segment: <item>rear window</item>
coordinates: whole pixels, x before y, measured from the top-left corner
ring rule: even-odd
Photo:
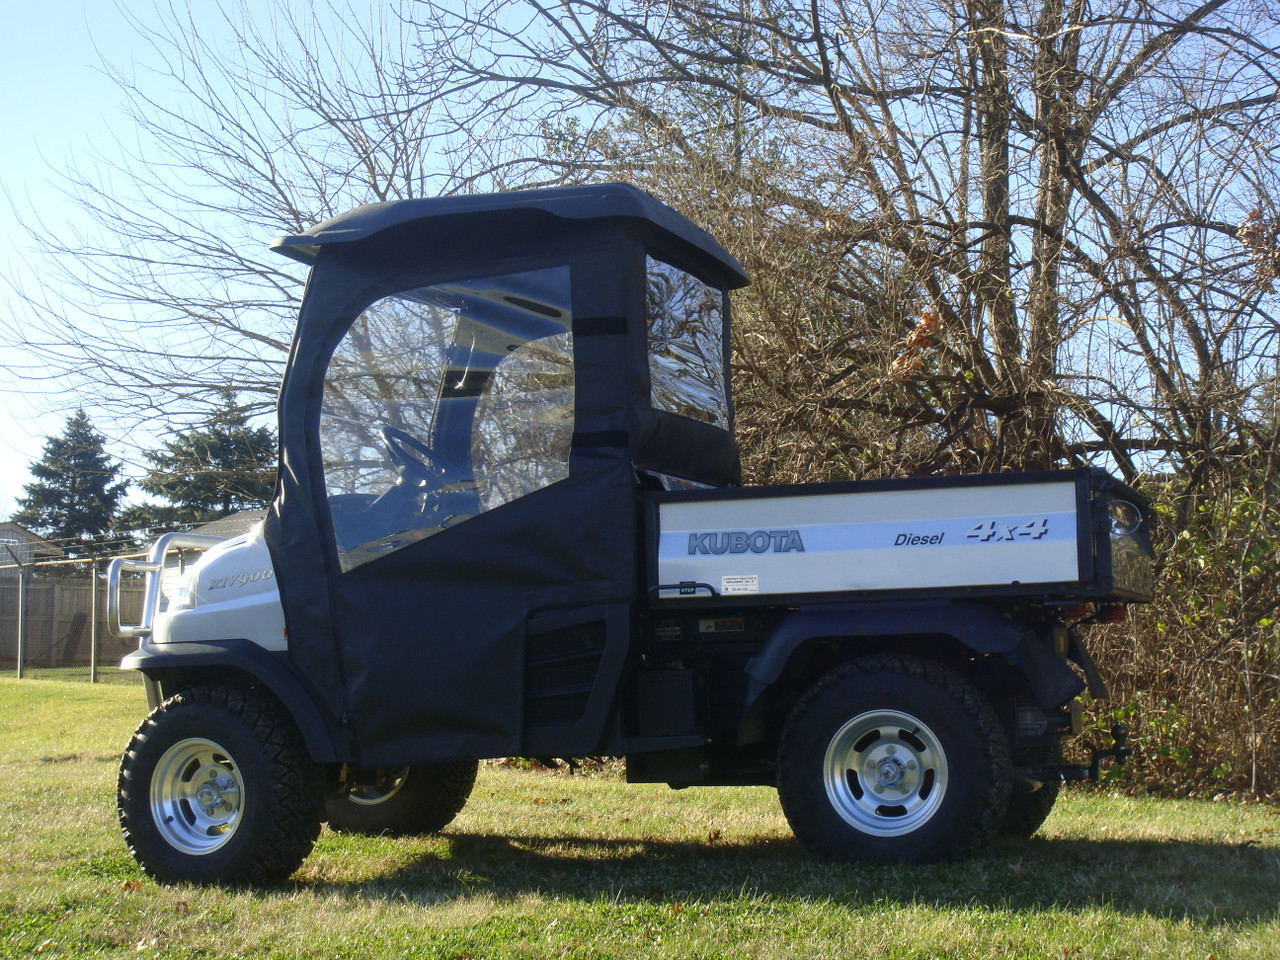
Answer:
[[[651,403],[655,408],[728,428],[729,420],[724,341],[724,292],[665,262],[649,257],[647,261],[647,318]]]

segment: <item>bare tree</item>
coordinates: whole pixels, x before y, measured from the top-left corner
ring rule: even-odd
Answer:
[[[420,92],[395,88],[389,68],[409,41],[396,11],[335,2],[300,15],[281,2],[252,15],[246,7],[169,7],[158,26],[133,22],[146,50],[139,66],[106,62],[106,78],[121,90],[127,114],[120,138],[89,163],[62,172],[62,187],[84,213],[90,232],[69,234],[59,226],[29,218],[27,229],[47,255],[38,281],[19,291],[28,310],[5,326],[6,340],[25,345],[33,360],[21,375],[90,396],[101,420],[113,416],[122,434],[149,420],[154,431],[208,419],[227,389],[234,389],[251,412],[272,409],[289,344],[303,278],[297,267],[266,249],[273,236],[298,232],[361,203],[451,190],[448,170],[431,156],[430,111]]]
[[[39,353],[42,370],[59,383],[75,382],[130,419],[200,415],[228,385],[263,409],[273,400],[300,286],[298,274],[266,252],[264,242],[367,200],[585,179],[629,178],[688,210],[730,244],[757,280],[739,306],[739,426],[757,479],[1036,466],[1103,456],[1131,478],[1162,461],[1196,479],[1247,438],[1264,439],[1247,397],[1274,364],[1274,212],[1275,30],[1269,5],[1258,0],[1163,5],[1111,0],[1099,7],[1076,0],[931,2],[703,0],[676,3],[510,0],[438,4],[425,0],[374,19],[341,5],[299,18],[281,4],[264,21],[231,9],[213,32],[176,7],[160,30],[137,26],[153,53],[144,73],[113,69],[138,135],[130,151],[67,173],[66,187],[101,231],[88,238],[30,226],[51,256],[56,301],[25,290],[30,312],[7,332]]]
[[[1185,3],[972,0],[968,2],[693,0],[656,4],[642,0],[489,0],[461,5],[422,0],[420,64],[405,79],[426,82],[460,134],[472,133],[470,173],[513,181],[623,177],[653,186],[715,225],[757,277],[738,344],[749,430],[772,456],[797,442],[854,475],[881,466],[922,470],[1031,467],[1104,455],[1131,479],[1159,461],[1193,473],[1233,449],[1253,428],[1247,397],[1275,354],[1274,296],[1257,264],[1275,213],[1276,31],[1271,5],[1250,0]],[[769,410],[769,426],[752,419],[750,402]]]

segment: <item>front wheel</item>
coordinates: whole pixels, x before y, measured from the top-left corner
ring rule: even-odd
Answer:
[[[478,768],[477,760],[467,760],[379,769],[357,780],[345,797],[328,801],[325,815],[334,831],[370,835],[417,835],[437,832],[450,823],[463,808],[473,788]]]
[[[270,884],[289,877],[309,853],[319,832],[323,784],[322,770],[310,758],[292,719],[278,702],[265,695],[238,687],[206,686],[178,693],[156,708],[139,727],[123,755],[118,782],[117,801],[119,821],[131,854],[147,874],[162,882]]]
[[[990,840],[1004,817],[1010,794],[1010,762],[1006,738],[992,707],[978,689],[953,672],[933,662],[913,657],[878,656],[852,661],[831,672],[806,693],[796,705],[781,737],[778,764],[779,793],[784,812],[797,837],[819,858],[843,861],[926,862],[959,858],[973,853]]]

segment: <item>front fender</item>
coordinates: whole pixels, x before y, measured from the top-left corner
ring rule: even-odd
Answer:
[[[230,675],[247,676],[260,683],[279,699],[297,724],[312,758],[319,762],[350,762],[356,760],[349,733],[338,723],[327,719],[314,698],[281,654],[271,652],[248,640],[228,639],[210,641],[155,644],[146,642],[122,659],[121,668],[141,671],[147,680],[149,702],[159,700],[161,688],[177,682],[189,683],[206,675],[210,680],[223,679]]]

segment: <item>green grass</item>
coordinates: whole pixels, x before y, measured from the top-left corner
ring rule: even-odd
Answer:
[[[1068,792],[1036,840],[1001,845],[961,865],[892,868],[818,865],[792,840],[772,790],[667,788],[486,766],[466,811],[442,836],[412,840],[352,838],[324,832],[315,851],[288,885],[269,890],[169,888],[145,880],[126,853],[115,826],[113,791],[118,753],[146,709],[140,690],[130,687],[0,678],[0,957],[316,958],[657,957],[1089,958],[1093,957],[1280,958],[1280,840],[1276,808]]]
[[[72,667],[26,667],[23,672],[25,679],[55,680],[89,682],[92,674],[91,668],[86,664]],[[97,682],[132,685],[141,689],[142,677],[137,671],[122,669],[114,665],[97,667]],[[10,676],[17,676],[11,667],[6,673]]]

